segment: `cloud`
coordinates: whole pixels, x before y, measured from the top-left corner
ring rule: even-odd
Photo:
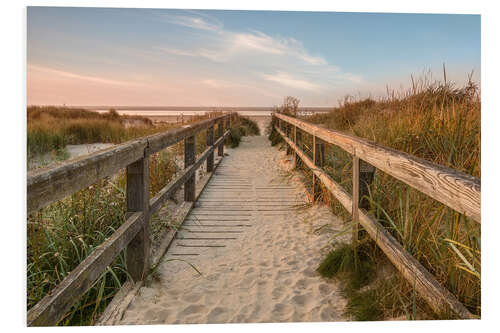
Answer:
[[[131,86],[141,86],[143,85],[138,83],[127,81],[114,80],[105,78],[83,75],[65,71],[58,70],[46,67],[28,64],[27,69],[32,70],[63,77],[94,82],[104,84],[110,85]]]
[[[262,77],[266,80],[279,83],[280,84],[289,87],[301,90],[306,90],[311,91],[320,90],[323,88],[319,85],[302,79],[296,78],[286,73],[282,72],[279,72],[275,74],[262,74]]]
[[[167,48],[161,48],[168,52],[179,55],[204,57],[217,62],[226,61],[230,59],[233,55],[243,52],[251,51],[259,53],[279,55],[288,55],[301,60],[305,63],[311,65],[327,65],[326,60],[321,57],[312,55],[307,52],[300,41],[293,38],[280,38],[272,37],[259,31],[243,32],[235,32],[224,29],[221,22],[211,19],[213,22],[208,22],[208,16],[203,17],[166,15],[166,17],[169,23],[182,26],[214,33],[214,36],[219,47],[216,49],[209,49],[205,48],[195,51],[172,50]],[[170,51],[176,51],[175,53]]]
[[[203,30],[216,32],[222,30],[222,24],[218,21],[213,20],[213,22],[208,22],[207,20],[200,17],[189,16],[175,15],[164,15],[164,17],[168,22],[172,24],[184,26],[189,28]]]

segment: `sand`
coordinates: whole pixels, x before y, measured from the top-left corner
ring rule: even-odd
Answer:
[[[325,247],[332,235],[314,233],[316,229],[326,224],[334,231],[343,229],[342,223],[326,206],[316,205],[306,208],[307,199],[302,185],[287,171],[293,164],[291,156],[286,156],[275,147],[271,147],[266,137],[245,137],[239,148],[229,151],[196,204],[160,265],[154,279],[149,279],[139,291],[124,313],[120,324],[238,323],[342,321],[347,319],[343,314],[346,303],[336,282],[320,277],[315,270],[327,251]],[[188,263],[196,267],[203,275],[198,274]],[[334,241],[347,241],[346,237]]]

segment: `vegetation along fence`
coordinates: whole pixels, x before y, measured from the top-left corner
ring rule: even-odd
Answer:
[[[461,318],[474,318],[467,309],[454,295],[441,285],[431,273],[402,247],[400,243],[377,221],[360,208],[360,195],[366,194],[366,180],[373,179],[373,171],[377,168],[462,214],[480,223],[481,217],[480,201],[481,193],[480,179],[399,151],[394,150],[363,139],[327,129],[278,113],[273,113],[273,125],[296,156],[296,161],[301,160],[313,173],[313,193],[318,178],[352,216],[354,225],[353,232],[353,242],[356,243],[358,238],[357,227],[360,223],[370,236],[404,277],[415,287],[420,296],[426,301],[435,312],[443,314],[452,313]],[[353,192],[352,197],[322,169],[325,143],[336,145],[353,156]],[[313,137],[312,159],[301,149],[301,130]]]
[[[218,155],[222,157],[224,140],[229,134],[229,128],[235,114],[230,113],[168,131],[125,143],[104,151],[95,153],[52,168],[29,172],[27,178],[27,213],[30,214],[44,207],[121,170],[126,168],[126,201],[127,209],[126,220],[115,233],[99,246],[86,258],[57,286],[27,313],[27,326],[54,326],[71,307],[92,285],[111,262],[126,248],[128,273],[135,282],[145,278],[149,268],[150,253],[149,234],[149,218],[184,184],[184,201],[191,202],[195,200],[195,171],[207,160],[207,172],[212,172],[214,167],[214,150],[218,148]],[[149,200],[149,156],[183,140],[184,140],[185,167],[183,172],[161,190],[156,196]],[[197,160],[195,153],[195,135],[202,130],[207,130],[207,147]],[[214,127],[217,123],[218,127],[217,139],[214,143]]]

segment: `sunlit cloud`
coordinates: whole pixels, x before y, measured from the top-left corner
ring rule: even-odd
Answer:
[[[209,22],[205,19],[200,17],[189,16],[177,15],[164,15],[163,17],[170,23],[190,28],[216,32],[222,30],[222,24],[215,20],[211,20],[214,22]]]
[[[159,47],[157,47],[167,52],[178,55],[203,57],[218,62],[228,61],[232,56],[250,51],[258,53],[276,55],[287,55],[298,59],[309,65],[327,65],[327,61],[321,57],[312,55],[308,53],[301,42],[293,38],[279,38],[270,36],[260,31],[242,32],[234,32],[223,28],[223,25],[219,22],[214,23],[208,22],[205,18],[184,16],[168,16],[169,23],[201,30],[213,33],[212,43],[219,45],[210,49],[205,47],[195,51],[189,51]]]
[[[74,79],[94,82],[109,85],[132,86],[142,86],[142,84],[134,82],[117,80],[110,79],[92,76],[83,75],[65,71],[59,70],[54,69],[46,67],[29,64],[26,69],[34,71],[42,72],[46,74],[62,77],[70,78]]]
[[[306,90],[313,91],[323,89],[320,85],[310,82],[306,80],[294,77],[286,73],[282,72],[279,72],[275,74],[263,74],[262,77],[266,80],[278,83],[285,86],[301,90]]]

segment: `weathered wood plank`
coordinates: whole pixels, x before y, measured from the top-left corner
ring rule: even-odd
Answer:
[[[183,126],[183,127],[170,130],[166,132],[154,135],[148,137],[149,147],[151,153],[154,153],[183,140],[187,138],[195,135],[199,132],[211,126],[220,121],[223,121],[228,118],[231,114],[227,114],[195,123]]]
[[[147,139],[137,140],[98,152],[66,162],[58,166],[28,172],[27,179],[27,212],[29,214],[69,195],[83,188],[88,186],[105,177],[113,175],[128,165],[144,156],[144,150],[147,146]]]
[[[143,227],[143,219],[141,211],[132,214],[118,230],[114,233],[100,245],[72,271],[68,275],[65,279],[46,296],[35,305],[27,314],[27,326],[51,326],[56,325],[59,320],[71,307],[92,285],[101,275],[106,268],[115,258],[130,242]]]
[[[206,140],[206,144],[208,147],[213,146],[214,142],[214,126],[210,126],[207,130]],[[212,172],[214,168],[214,155],[213,150],[209,155],[207,159],[207,172]]]
[[[410,284],[415,284],[417,292],[431,307],[436,313],[448,313],[451,311],[461,318],[473,318],[473,315],[447,289],[440,285],[433,275],[402,247],[399,243],[382,225],[366,214],[360,209],[358,209],[359,219],[360,223],[388,258]],[[349,213],[352,213],[353,204],[352,199],[348,193],[338,184],[327,175],[324,171],[317,168],[311,159],[287,138],[281,130],[277,129],[285,141],[292,146],[295,151],[299,154],[302,160],[323,183],[326,188],[336,197]]]
[[[195,152],[196,148],[195,141],[195,136],[191,136],[184,140],[184,165],[185,169],[194,164],[196,159]],[[194,201],[195,195],[195,187],[196,169],[191,176],[185,181],[184,186],[184,201]]]
[[[298,119],[279,114],[273,114],[277,118],[290,123],[307,132],[327,142],[338,146],[350,153],[357,156],[370,164],[438,201],[480,223],[481,219],[481,183],[480,179],[452,169],[425,160],[363,139],[323,128]]]
[[[223,120],[231,114],[213,118],[158,134],[121,144],[114,147],[85,156],[73,159],[56,166],[29,171],[27,175],[27,213],[29,214],[92,184],[101,179],[116,173],[143,156],[145,147],[149,147],[149,152],[154,153],[197,133],[201,130],[213,125],[217,122]]]
[[[224,135],[215,142],[213,146],[207,148],[199,157],[194,164],[190,166],[177,176],[156,194],[150,201],[150,214],[154,214],[163,204],[167,200],[171,197],[174,192],[181,187],[184,182],[191,177],[199,166],[208,158],[209,154],[214,152],[215,148],[219,145],[223,144],[223,141],[226,136],[230,134],[228,130]]]
[[[127,183],[126,193],[127,217],[136,212],[142,212],[143,219],[143,226],[141,229],[128,245],[126,258],[127,264],[127,269],[132,279],[136,282],[142,280],[147,273],[149,266],[149,254],[150,250],[149,227],[149,155],[146,148],[143,158],[127,166],[126,171],[126,179]]]
[[[357,246],[358,238],[358,234],[359,214],[358,210],[359,206],[359,185],[360,180],[359,173],[359,164],[360,160],[357,156],[353,156],[352,179],[352,221],[353,225],[352,232],[352,243],[355,248]]]
[[[218,123],[218,136],[219,138],[223,136],[224,130],[224,120],[220,120]],[[220,144],[218,147],[218,156],[223,156],[224,154],[224,144]]]

